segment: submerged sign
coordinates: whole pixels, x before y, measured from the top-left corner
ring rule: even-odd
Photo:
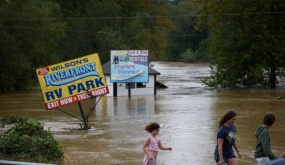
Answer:
[[[115,51],[111,51],[111,73],[110,80],[112,83],[115,82],[128,83],[133,82],[137,82],[141,83],[148,82],[148,50],[113,50]]]
[[[42,92],[47,110],[53,109],[62,106],[81,101],[87,99],[91,97],[90,95],[94,96],[98,96],[108,94],[109,92],[100,61],[98,54],[93,54],[79,58],[48,66],[36,70],[36,71]]]

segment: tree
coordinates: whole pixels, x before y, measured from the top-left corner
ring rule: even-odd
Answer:
[[[284,43],[285,26],[284,17],[285,1],[256,1],[252,0],[230,1],[217,1],[213,2],[208,0],[202,2],[204,3],[206,13],[200,16],[200,25],[207,24],[210,32],[209,54],[212,60],[211,63],[211,78],[204,81],[206,84],[214,86],[231,87],[239,85],[247,86],[260,85],[270,86],[271,88],[275,88],[278,82],[283,81],[284,75],[284,67],[285,57]],[[197,2],[203,3],[198,0]]]
[[[64,29],[65,25],[62,21],[49,19],[59,15],[59,6],[56,4],[48,1],[36,0],[31,1],[29,0],[11,0],[9,1],[1,1],[0,12],[0,31],[1,37],[3,36],[5,40],[1,40],[1,44],[0,53],[2,65],[0,65],[1,78],[0,89],[3,92],[11,88],[16,89],[23,89],[31,85],[32,80],[35,80],[35,69],[41,66],[44,66],[59,60],[59,58],[54,54],[53,50],[57,45],[57,40],[64,35],[63,31],[57,29]]]
[[[64,17],[71,18],[67,20],[69,33],[66,38],[60,42],[62,47],[57,51],[61,54],[65,54],[65,58],[68,59],[81,56],[87,54],[98,52],[102,63],[109,61],[111,50],[136,49],[145,49],[149,50],[150,60],[157,59],[164,54],[165,40],[167,33],[175,27],[167,17],[167,16],[171,7],[168,3],[152,0],[137,1],[129,0],[103,0],[73,1],[69,2],[65,5],[64,1],[54,0],[60,3]]]
[[[0,48],[0,59],[1,57],[0,64],[0,87],[1,93],[5,92],[5,90],[9,89],[10,85],[15,83],[15,78],[13,77],[13,73],[14,73],[17,67],[16,63],[13,61],[17,61],[17,55],[19,51],[17,46],[17,41],[11,37],[7,33],[6,31],[1,28],[0,29],[0,35],[2,39],[0,41],[0,45],[2,45]]]
[[[200,54],[199,56],[197,51],[199,48],[200,42],[205,39],[208,38],[207,33],[207,29],[199,30],[196,29],[195,26],[198,19],[198,15],[203,11],[203,6],[192,1],[182,0],[178,2],[173,8],[170,19],[173,21],[176,26],[176,30],[170,33],[169,33],[167,42],[166,53],[166,59],[172,61],[184,61],[189,62],[189,59],[193,59],[190,61],[200,61],[203,59],[207,59],[207,57],[200,57],[207,54]],[[191,56],[195,54],[195,56]]]
[[[31,85],[36,79],[35,69],[45,66],[60,62],[63,60],[68,60],[96,52],[100,54],[101,62],[105,62],[109,61],[110,55],[110,50],[131,49],[144,49],[149,50],[149,60],[158,59],[164,55],[164,51],[166,38],[168,32],[174,29],[174,24],[169,20],[168,16],[171,6],[166,2],[154,0],[135,1],[131,0],[31,0],[0,0],[0,33],[2,38],[6,40],[0,40],[1,45],[0,52],[1,61],[0,70],[0,91],[4,92],[10,89],[23,89]]]

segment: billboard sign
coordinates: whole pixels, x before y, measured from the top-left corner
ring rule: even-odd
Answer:
[[[108,87],[105,79],[102,67],[100,61],[99,56],[96,52],[95,54],[93,54],[74,59],[60,63],[52,65],[37,69],[36,71],[42,92],[46,108],[48,110],[85,100],[91,97],[90,95],[95,96],[101,96],[109,93]]]
[[[146,83],[149,81],[148,76],[148,50],[112,50],[110,60],[111,58],[111,63],[110,67],[111,67],[110,71],[111,71],[110,81],[113,83],[128,83],[132,82],[137,83]]]

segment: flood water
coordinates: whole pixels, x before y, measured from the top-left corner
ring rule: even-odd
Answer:
[[[153,120],[161,124],[160,135],[163,146],[172,147],[173,151],[159,151],[158,158],[158,165],[214,165],[213,152],[216,142],[216,135],[219,117],[228,110],[234,110],[237,114],[236,126],[237,132],[237,145],[244,159],[238,161],[238,165],[256,165],[253,155],[255,147],[254,131],[262,122],[263,115],[268,112],[275,113],[276,121],[270,131],[273,152],[278,156],[285,151],[285,109],[285,100],[277,98],[285,97],[283,86],[276,89],[220,89],[210,88],[201,83],[201,78],[209,77],[209,68],[207,64],[195,64],[160,62],[154,62],[154,69],[161,73],[156,79],[169,87],[165,89],[158,89],[156,96],[113,97],[102,97],[98,103],[95,110],[90,116],[88,125],[93,128],[86,130],[80,130],[80,122],[76,117],[81,118],[79,109],[77,104],[70,105],[59,108],[75,116],[74,118],[58,110],[46,111],[40,90],[27,91],[16,93],[0,94],[0,116],[10,114],[33,118],[41,122],[54,133],[54,137],[61,142],[64,148],[66,162],[74,163],[97,164],[142,165],[144,154],[141,148],[148,134],[144,129],[145,125]],[[95,103],[93,99],[82,102],[83,109],[87,109]]]

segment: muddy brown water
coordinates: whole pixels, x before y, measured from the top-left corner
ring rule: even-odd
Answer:
[[[210,76],[208,64],[193,64],[161,62],[154,62],[154,69],[162,73],[156,79],[169,87],[165,89],[158,89],[156,96],[145,96],[119,97],[115,98],[109,97],[102,97],[89,119],[90,130],[79,130],[81,121],[57,110],[46,111],[40,90],[25,91],[16,93],[9,93],[0,95],[0,116],[10,114],[33,118],[41,122],[54,133],[54,137],[64,145],[65,158],[67,162],[74,162],[88,164],[109,164],[132,165],[141,165],[144,155],[141,148],[148,133],[144,131],[144,127],[148,122],[155,121],[161,124],[160,136],[163,145],[172,147],[173,151],[159,151],[158,160],[158,165],[214,165],[213,152],[216,142],[216,134],[219,117],[226,111],[233,110],[237,112],[236,126],[237,130],[237,145],[244,159],[238,161],[239,165],[256,165],[253,155],[255,147],[254,131],[261,124],[263,115],[268,112],[276,114],[276,122],[270,130],[271,134],[271,141],[273,152],[278,156],[285,151],[285,112],[284,87],[279,87],[275,89],[217,89],[209,88],[201,83],[201,78]],[[59,108],[81,119],[77,103]],[[94,103],[94,99],[82,102],[83,109],[85,110]]]

